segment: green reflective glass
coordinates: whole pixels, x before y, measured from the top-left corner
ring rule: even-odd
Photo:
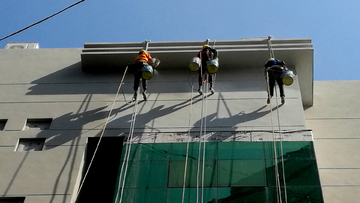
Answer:
[[[258,142],[220,142],[222,143],[218,143],[218,159],[264,159],[263,144],[264,143]]]
[[[186,152],[188,151],[188,158],[191,159],[195,160],[200,159],[198,158],[203,159],[204,143],[189,143],[188,150],[187,149],[187,143],[174,143],[172,146],[171,156],[171,160],[185,160],[186,156]],[[216,159],[217,142],[208,142],[206,143],[205,144],[205,159],[207,160]],[[200,150],[200,155],[199,152],[199,148]]]
[[[183,189],[181,188],[172,188],[168,189],[167,198],[167,202],[170,203],[175,203],[179,202],[179,203],[183,201],[185,203],[191,203],[204,202],[209,203],[216,202],[217,188],[203,188],[203,190],[200,186],[197,190],[197,188],[186,188],[184,192],[184,197],[183,194]],[[198,202],[197,200],[198,197]]]
[[[277,169],[279,175],[279,179],[282,185],[284,185],[284,181],[283,177],[285,173],[285,182],[287,186],[320,186],[320,184],[317,166],[315,160],[303,159],[298,159],[286,159],[282,160],[278,160]],[[267,184],[270,186],[275,186],[276,182],[275,177],[276,169],[274,164],[274,160],[266,160],[266,164]],[[282,169],[284,165],[285,170]]]
[[[276,167],[281,187],[282,201],[295,202],[322,202],[323,200],[316,161],[312,142],[237,142],[211,142],[205,143],[205,161],[203,166],[203,158],[204,143],[201,143],[199,152],[199,143],[189,143],[185,186],[184,203],[197,202],[196,198],[203,198],[203,202],[211,203],[234,202],[256,202],[273,203],[277,202],[277,191],[275,185]],[[133,144],[131,149],[130,158],[126,179],[124,198],[130,202],[179,202],[182,198],[184,180],[187,143],[160,143],[158,144]],[[277,163],[275,166],[275,153],[276,152]],[[204,171],[204,182],[202,178],[202,171]],[[121,164],[118,171],[120,175]],[[201,191],[203,181],[204,187]],[[125,152],[125,146],[122,151]]]
[[[184,177],[186,174],[186,180],[185,185],[187,187],[195,187],[200,184],[200,187],[202,183],[203,161],[199,162],[195,160],[190,159],[187,163],[187,169],[185,175],[184,171],[185,167],[185,161],[177,160],[171,161],[170,166],[168,187],[183,187],[184,181]],[[212,186],[216,186],[217,179],[216,178],[216,167],[215,160],[206,160],[204,164],[204,186],[207,187]]]
[[[264,160],[218,160],[218,186],[266,186],[265,168],[265,164]]]
[[[267,198],[267,192],[265,187],[232,187],[228,188],[218,188],[217,201],[219,203],[226,202],[231,202],[238,203],[236,202],[247,203],[266,203],[268,202]]]
[[[129,162],[128,170],[127,171],[125,184],[125,188],[145,188],[162,187],[166,187],[167,183],[168,163],[167,161],[146,161],[138,162],[140,161],[135,161],[133,162]]]
[[[282,194],[281,195],[281,202],[289,202],[310,203],[320,203],[324,202],[322,194],[321,187],[286,187],[286,190],[283,186],[280,191],[280,192],[275,188],[277,187],[269,187],[268,189],[267,187],[268,193],[268,197],[269,203],[275,203],[280,201],[280,200],[278,201],[278,194]]]
[[[127,203],[155,203],[153,202],[159,203],[166,202],[166,189],[124,189],[122,199],[120,195],[119,195],[117,199],[116,197],[114,202],[116,203],[120,202],[120,198],[122,203]]]
[[[171,144],[157,143],[158,144],[152,143],[150,144],[132,144],[131,147],[129,146],[131,145],[124,145],[123,149],[122,158],[123,161],[124,157],[124,156],[126,148],[127,147],[130,147],[130,150],[129,160],[134,160],[132,161],[139,160],[168,160],[170,157],[170,152]]]
[[[277,157],[277,158],[282,159],[280,158],[289,159],[315,159],[314,151],[312,142],[276,142],[275,145],[275,149]],[[264,143],[265,149],[265,157],[268,159],[273,159],[274,157],[274,143],[272,142],[266,142]]]

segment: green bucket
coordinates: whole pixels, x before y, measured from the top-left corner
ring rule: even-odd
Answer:
[[[141,71],[142,71],[142,78],[146,79],[147,80],[151,79],[153,75],[153,68],[149,65],[145,66],[144,66]]]

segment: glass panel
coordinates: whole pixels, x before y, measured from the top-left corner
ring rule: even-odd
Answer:
[[[322,194],[321,187],[287,187],[285,191],[284,188],[281,188],[281,192],[282,202],[290,202],[309,203],[319,203],[324,202],[323,199]],[[270,203],[274,202],[274,203],[278,202],[277,199],[276,187],[269,187],[268,190],[269,201]],[[285,198],[286,195],[286,200]]]
[[[281,143],[282,145],[282,150],[284,155],[283,159],[296,159],[294,158],[301,159],[314,159],[315,157],[314,153],[313,144],[312,142],[285,142],[279,143],[281,142],[276,142],[276,145],[275,145],[277,153],[277,158],[281,159]],[[265,145],[265,150],[266,158],[269,159],[273,159],[274,157],[274,149],[273,142],[267,142],[263,145]]]
[[[285,168],[285,172],[286,182],[287,186],[320,186],[320,184],[317,167],[316,162],[315,160],[303,160],[295,159],[293,160],[285,161],[284,164]]]
[[[167,203],[178,203],[182,202],[182,198],[183,190],[182,188],[171,188],[169,189],[168,190],[167,199]],[[185,189],[184,198],[184,203],[197,203],[196,199],[197,195],[197,191],[196,188],[187,188]]]
[[[186,187],[196,187],[198,184],[201,188],[202,182],[202,169],[203,165],[202,160],[200,163],[196,160],[188,160],[187,166],[186,177]],[[185,161],[175,160],[176,161],[171,161],[170,166],[169,184],[167,185],[170,187],[183,187],[184,171],[185,165]],[[214,160],[207,160],[206,162],[205,160],[204,179],[204,185],[205,187],[212,186],[216,186],[216,161]],[[198,172],[198,165],[199,163],[200,165],[200,169]],[[198,180],[197,178],[197,174],[199,174]],[[197,180],[199,181],[197,184]]]
[[[168,162],[166,161],[144,161],[140,162],[136,161],[132,162],[130,160],[126,176],[125,188],[142,188],[165,187],[167,186]]]
[[[283,150],[284,158],[289,159],[287,158],[293,159],[297,158],[298,159],[314,159],[315,157],[314,153],[313,144],[312,142],[282,142],[283,144]]]
[[[209,203],[216,202],[217,189],[215,188],[203,188],[199,187],[198,190],[195,188],[187,188],[185,189],[184,198],[184,203],[195,203],[200,202]],[[171,188],[173,189],[168,189],[167,202],[170,203],[178,203],[182,202],[182,198],[183,190],[182,188]],[[197,196],[198,197],[198,201],[196,201]],[[201,198],[203,198],[203,201],[201,201]],[[203,196],[202,194],[203,191]]]
[[[264,160],[218,160],[218,186],[266,186],[265,169],[265,164]]]
[[[284,161],[285,171],[283,171],[282,164],[281,160],[278,160],[278,169],[281,185],[283,185],[283,173],[285,173],[286,183],[287,186],[320,186],[320,184],[317,166],[315,160],[301,159],[288,159]],[[275,168],[273,164],[273,160],[269,161],[267,159],[267,167],[266,169],[268,185],[271,186],[275,186]]]
[[[288,202],[297,202],[316,203],[323,202],[323,198],[322,194],[321,187],[287,187],[286,190],[286,192]],[[283,192],[284,193],[285,195],[285,192]],[[284,194],[283,196],[284,199]]]
[[[171,159],[174,160],[185,160],[186,157],[187,143],[174,143],[172,146]],[[199,143],[189,143],[188,158],[197,160],[199,157],[199,147],[201,152],[200,155],[200,159],[202,159],[204,146],[204,143],[201,143],[200,147]],[[215,142],[207,142],[209,143],[205,143],[205,159],[207,160],[216,159],[216,151],[217,143]]]
[[[160,143],[162,144],[157,144],[151,143],[153,144],[132,144],[131,146],[131,150],[129,158],[129,160],[134,160],[132,161],[139,160],[168,160],[170,157],[170,150],[171,144],[166,144]],[[125,152],[127,145],[124,145],[122,155],[122,161],[125,154]]]
[[[154,203],[154,202],[158,203],[162,203],[166,201],[166,188],[162,189],[124,189],[122,200],[123,203]],[[120,195],[113,201],[116,203],[120,202]]]
[[[261,142],[221,142],[223,143],[218,143],[218,159],[228,159],[226,160],[233,159],[264,159],[263,143]]]
[[[230,188],[218,188],[218,197],[217,202],[232,202],[251,203],[266,203],[268,202],[267,198],[266,189],[263,187],[232,187]]]

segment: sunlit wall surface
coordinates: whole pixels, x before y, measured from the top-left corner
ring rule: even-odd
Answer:
[[[127,170],[124,183],[124,176],[119,180],[114,193],[114,202],[132,202],[136,203],[155,202],[183,202],[187,203],[201,201],[209,203],[238,202],[260,202],[265,203],[280,202],[304,202],[308,203],[323,202],[316,161],[312,142],[209,142],[205,143],[179,143],[131,144]],[[123,156],[119,170],[119,174],[124,174],[126,162]],[[281,192],[276,186],[276,170],[280,176]],[[278,167],[275,167],[275,150],[277,157]],[[185,173],[186,175],[185,191],[183,191]],[[124,146],[122,155],[125,155],[126,147]],[[186,174],[185,168],[186,156],[187,160]],[[277,199],[280,194],[282,199]]]

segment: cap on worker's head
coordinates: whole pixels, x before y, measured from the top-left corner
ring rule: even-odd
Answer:
[[[269,58],[268,61],[275,60],[275,58]]]
[[[142,53],[146,51],[143,49],[142,48],[139,52],[140,55]]]
[[[203,45],[203,47],[201,48],[209,47],[209,45],[205,45],[207,44]]]

